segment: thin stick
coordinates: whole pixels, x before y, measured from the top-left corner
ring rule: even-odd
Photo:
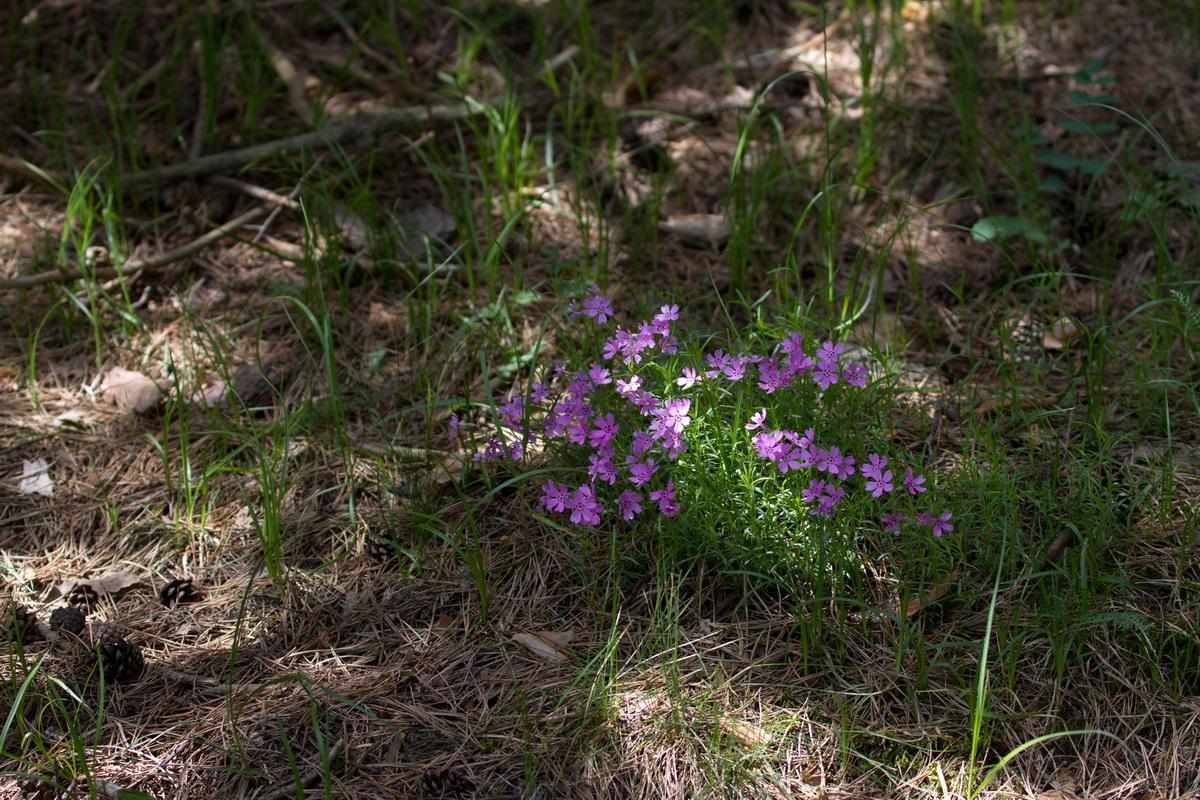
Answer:
[[[333,7],[326,2],[320,2],[321,7],[343,31],[354,45],[358,47],[362,52],[396,75],[403,76],[405,72],[391,60],[371,46],[361,37],[357,33],[345,18]]]
[[[392,130],[426,124],[464,119],[482,112],[484,105],[459,104],[398,108],[362,115],[348,122],[316,131],[284,138],[262,144],[202,157],[184,162],[132,173],[125,177],[125,184],[130,186],[158,181],[169,181],[228,171],[268,157],[290,155],[308,148],[336,146],[362,138],[375,137]]]
[[[260,186],[227,176],[215,175],[208,178],[206,182],[213,185],[232,189],[265,202],[292,210],[300,210],[300,204],[290,195],[282,195]]]
[[[22,159],[0,154],[0,170],[11,173],[31,181],[43,184],[58,191],[62,191],[67,180],[64,176],[40,168]]]
[[[187,244],[154,257],[127,261],[121,269],[107,268],[95,270],[93,274],[95,278],[108,278],[128,275],[138,271],[151,272],[187,257],[231,233],[267,212],[265,206],[251,210],[210,231]],[[48,272],[0,280],[0,289],[26,289],[50,283],[62,283],[86,277],[86,273],[76,270],[56,270]]]
[[[287,89],[289,100],[294,112],[307,126],[311,126],[315,117],[313,109],[308,100],[305,84],[305,76],[290,58],[276,46],[256,25],[252,25],[252,31],[271,63],[276,73]]]

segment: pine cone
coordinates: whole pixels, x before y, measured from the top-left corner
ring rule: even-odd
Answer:
[[[77,607],[90,614],[96,608],[99,603],[99,595],[88,583],[78,583],[66,594],[66,601],[71,605]]]
[[[53,610],[49,619],[50,628],[57,632],[65,632],[75,636],[80,636],[85,626],[86,616],[83,611],[74,606],[63,606]]]
[[[52,783],[48,781],[44,781],[36,777],[28,777],[22,779],[18,782],[17,787],[21,793],[20,797],[24,800],[41,800],[50,798],[54,798],[57,794]]]
[[[159,595],[163,605],[169,608],[178,604],[194,602],[202,599],[203,595],[194,587],[192,579],[188,578],[178,578],[172,580],[164,586]]]
[[[0,631],[4,633],[4,638],[22,643],[32,641],[41,637],[37,627],[36,615],[20,604],[9,602],[3,605],[3,617],[0,621]]]
[[[458,800],[470,796],[475,788],[474,784],[467,778],[456,770],[449,768],[444,769],[431,769],[424,772],[422,779],[422,794],[426,797]]]
[[[140,677],[144,669],[144,659],[138,647],[124,639],[115,628],[107,624],[100,624],[93,628],[93,645],[103,668],[105,681],[112,683],[130,682]]]

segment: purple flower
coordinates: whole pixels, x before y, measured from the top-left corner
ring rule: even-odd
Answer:
[[[637,325],[637,336],[634,340],[638,359],[641,359],[641,350],[654,349],[654,337],[659,334],[652,323],[642,323]],[[626,352],[626,356],[635,355]]]
[[[525,449],[525,444],[522,442],[515,442],[509,446],[508,451],[509,458],[514,461],[519,461],[524,457]]]
[[[777,466],[780,472],[785,474],[790,470],[794,470],[810,466],[812,463],[807,450],[793,446],[787,446],[782,448],[777,462]]]
[[[882,517],[885,532],[888,532],[897,535],[901,533],[900,526],[906,517],[903,513],[885,513]]]
[[[546,416],[544,428],[546,438],[553,438],[563,434],[565,432],[570,421],[569,415],[556,412],[557,411],[549,411]]]
[[[918,475],[914,476],[912,469],[908,467],[904,481],[905,489],[911,494],[915,496],[926,491],[924,475]]]
[[[826,360],[818,362],[812,374],[813,381],[817,383],[822,390],[826,390],[832,385],[837,383],[839,379],[837,361],[830,361]]]
[[[621,342],[620,337],[623,332],[618,328],[617,332],[603,343],[602,348],[602,358],[607,361],[613,360],[621,351]]]
[[[674,490],[674,485],[673,481],[668,481],[665,487],[661,489],[653,491],[649,494],[650,500],[658,502],[660,511],[664,516],[673,517],[679,509]]]
[[[639,458],[651,449],[654,443],[654,438],[649,432],[643,431],[635,431],[632,438],[631,449],[632,455]]]
[[[589,444],[593,447],[600,447],[609,444],[620,430],[620,425],[616,421],[612,413],[607,413],[604,417],[598,418],[594,421],[594,427],[589,431],[588,438]]]
[[[732,382],[738,382],[745,377],[745,372],[746,366],[743,362],[737,361],[733,361],[722,370],[722,375]]]
[[[835,344],[831,341],[825,341],[817,350],[815,354],[817,361],[826,361],[833,362],[835,366],[840,355],[846,349],[844,344]]]
[[[745,429],[749,431],[761,429],[765,423],[767,411],[766,411],[765,407],[751,415],[750,422],[745,425]]]
[[[682,389],[686,390],[691,388],[702,380],[702,376],[694,368],[686,367],[682,369],[681,377],[677,378],[675,382]]]
[[[861,471],[864,477],[877,479],[881,477],[883,471],[887,466],[888,462],[887,458],[877,453],[870,453],[868,456],[868,463],[861,465]]]
[[[616,379],[616,387],[618,394],[627,397],[636,393],[640,390],[642,383],[642,379],[634,374],[628,380]]]
[[[597,501],[594,490],[590,484],[583,484],[573,491],[571,499],[571,523],[585,525],[598,525],[600,521],[600,515],[604,510],[602,505]]]
[[[452,436],[457,434],[461,426],[460,419],[456,413],[452,413],[449,418],[448,427],[449,432]]]
[[[810,515],[818,515],[830,518],[834,516],[836,507],[845,496],[845,490],[828,482],[825,486],[825,494],[819,499],[817,508],[810,511]]]
[[[706,356],[706,362],[711,369],[706,375],[711,378],[724,371],[732,362],[732,358],[720,349],[718,349]]]
[[[549,395],[549,387],[542,383],[534,383],[531,388],[530,399],[535,403],[541,403],[548,399]]]
[[[849,384],[861,388],[865,388],[868,382],[868,371],[863,365],[856,362],[852,362],[844,367],[842,375]]]
[[[669,460],[673,461],[677,460],[682,453],[686,452],[688,448],[684,442],[682,434],[675,433],[671,431],[667,431],[660,442]]]
[[[643,390],[636,393],[627,398],[638,408],[643,416],[648,416],[659,409],[661,405],[658,399],[652,393]]]
[[[785,371],[781,371],[776,359],[765,359],[759,363],[759,381],[758,385],[766,394],[771,394],[790,385],[792,377]]]
[[[669,305],[665,304],[660,307],[659,313],[654,316],[653,321],[657,323],[662,322],[671,322],[679,320],[679,305]]]
[[[658,345],[658,349],[664,354],[669,355],[675,355],[678,351],[678,342],[674,336],[666,335],[661,338]]]
[[[915,519],[920,525],[933,526],[937,519],[930,513],[926,512],[917,512],[915,515]]]
[[[542,504],[550,511],[563,512],[570,506],[571,500],[569,487],[563,484],[559,484],[550,479],[543,484],[543,495],[541,499]]]
[[[664,428],[678,434],[682,432],[692,422],[689,415],[691,400],[687,398],[679,398],[665,401],[661,410],[656,415]]]
[[[792,332],[780,343],[780,350],[787,355],[791,355],[802,351],[803,335],[798,332]]]
[[[610,384],[612,380],[610,371],[599,364],[593,364],[589,369],[587,374],[589,379],[594,386],[598,386]]]
[[[503,422],[513,427],[517,427],[522,423],[524,416],[524,397],[519,395],[510,399],[498,408],[498,414]]]
[[[810,510],[810,515],[818,516],[833,517],[837,506],[845,496],[845,490],[832,483],[819,480],[812,480],[808,488],[802,490],[801,495],[806,502],[817,506]]]
[[[567,428],[567,438],[570,443],[582,445],[586,443],[590,432],[589,425],[589,421],[587,417],[573,417],[570,422]]]
[[[940,537],[944,534],[954,531],[954,525],[949,522],[952,517],[952,512],[944,512],[931,526],[932,534],[936,537]]]
[[[589,465],[588,472],[589,478],[593,481],[599,481],[614,485],[617,479],[617,469],[609,456],[594,453],[589,456]]]
[[[797,349],[789,353],[785,366],[787,373],[793,377],[796,375],[805,373],[813,369],[815,363],[812,358],[805,354],[802,349]]]
[[[648,458],[643,462],[638,460],[630,455],[626,461],[629,470],[630,478],[630,482],[635,486],[640,486],[648,482],[657,471],[658,468],[653,458]]]
[[[869,479],[866,483],[866,490],[871,493],[873,497],[877,498],[881,497],[884,493],[889,493],[894,490],[893,478],[893,474],[891,470],[884,470],[880,476]]]
[[[635,491],[625,490],[618,496],[617,506],[624,519],[628,521],[642,511],[641,500],[641,495]]]
[[[819,479],[813,479],[810,483],[808,488],[802,489],[801,493],[804,501],[811,504],[816,503],[823,494],[826,486],[826,482]]]
[[[843,480],[855,473],[855,460],[853,456],[847,455],[842,455],[840,450],[837,446],[824,450],[818,450],[816,454],[816,466],[820,471],[827,472]]]
[[[844,480],[855,474],[856,470],[855,466],[856,460],[852,455],[845,455],[840,460],[836,468],[832,473],[841,480]]]
[[[594,319],[600,324],[604,324],[614,313],[612,301],[600,293],[598,287],[593,286],[590,295],[583,300],[580,313]]]
[[[473,455],[473,461],[478,462],[486,462],[495,461],[505,457],[507,452],[502,442],[496,438],[491,438],[487,443],[484,450]]]
[[[781,455],[783,436],[781,431],[763,431],[753,436],[752,441],[758,457],[777,462]]]

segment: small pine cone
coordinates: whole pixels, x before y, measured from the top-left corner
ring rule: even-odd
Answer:
[[[167,583],[160,592],[160,599],[163,605],[169,608],[178,604],[196,602],[204,597],[194,586],[191,578],[177,578]]]
[[[130,682],[140,677],[144,669],[144,659],[138,647],[124,639],[111,625],[101,624],[93,627],[93,644],[103,668],[105,680],[111,683]]]
[[[469,797],[475,788],[472,782],[456,770],[448,768],[426,770],[422,777],[421,795],[430,798],[442,798],[446,800],[456,800]]]
[[[50,629],[60,633],[65,632],[75,636],[80,636],[85,626],[86,614],[77,607],[68,605],[53,609],[49,619]]]
[[[71,605],[81,609],[86,613],[90,613],[95,610],[99,603],[99,595],[88,583],[78,583],[66,594],[66,601]]]
[[[389,535],[382,531],[374,531],[368,534],[364,543],[364,554],[370,563],[382,566],[393,564],[396,560],[396,554],[395,543]]]
[[[37,627],[36,615],[20,604],[10,602],[3,605],[3,619],[0,619],[0,632],[3,632],[5,639],[10,639],[22,643],[36,640],[41,637]]]
[[[68,796],[64,793],[59,793],[56,789],[53,779],[49,776],[41,777],[29,777],[21,780],[18,784],[22,800],[57,800]]]

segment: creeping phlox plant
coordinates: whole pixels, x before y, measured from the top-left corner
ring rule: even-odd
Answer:
[[[764,355],[713,350],[687,365],[671,327],[679,318],[679,306],[667,305],[634,329],[607,328],[614,315],[613,303],[593,286],[590,295],[568,309],[572,321],[586,320],[602,338],[600,360],[573,368],[558,362],[545,382],[532,382],[527,393],[511,395],[496,409],[503,426],[522,433],[506,442],[493,437],[475,457],[476,461],[522,460],[539,438],[548,445],[565,444],[573,448],[587,477],[576,485],[547,479],[540,487],[542,507],[581,526],[599,526],[607,516],[628,521],[651,513],[674,519],[683,507],[681,480],[713,469],[703,459],[719,460],[730,430],[736,430],[747,461],[760,464],[750,482],[758,496],[797,494],[808,518],[832,520],[857,496],[856,510],[871,511],[887,533],[899,534],[904,526],[916,525],[939,537],[954,530],[951,513],[926,507],[926,477],[874,447],[852,448],[848,441],[862,442],[862,431],[849,438],[845,413],[824,431],[817,428],[838,416],[825,407],[837,392],[861,392],[869,386],[869,372],[863,364],[843,361],[844,345],[826,341],[806,352],[802,334],[789,332]],[[690,453],[691,429],[699,414],[709,429],[703,454]],[[735,502],[696,493],[697,500],[724,508]],[[771,486],[771,474],[779,481],[800,481],[797,487]],[[849,409],[854,399],[841,394],[836,405]],[[745,512],[763,517],[761,508]]]

